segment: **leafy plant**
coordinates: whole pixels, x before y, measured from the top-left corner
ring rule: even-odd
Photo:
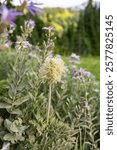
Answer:
[[[80,58],[78,55],[74,54],[67,58],[69,63],[64,63],[61,55],[55,55],[53,51],[55,46],[54,41],[55,40],[54,36],[53,27],[42,27],[46,34],[45,39],[42,44],[33,45],[28,41],[34,28],[35,24],[32,20],[26,20],[24,26],[20,26],[21,34],[17,36],[16,46],[14,51],[12,50],[12,59],[14,55],[13,63],[11,66],[11,70],[6,78],[6,79],[0,81],[0,86],[2,87],[0,93],[0,146],[2,150],[24,150],[65,150],[98,150],[99,148],[99,90],[93,74],[84,68],[80,68]],[[4,44],[3,38],[2,40],[3,44]]]

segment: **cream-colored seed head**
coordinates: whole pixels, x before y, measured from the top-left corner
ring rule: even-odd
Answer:
[[[54,57],[56,58],[46,58],[45,62],[42,65],[39,72],[40,74],[40,78],[44,81],[48,81],[50,83],[56,83],[60,81],[61,79],[61,77],[64,72],[64,63],[62,59],[58,58]]]

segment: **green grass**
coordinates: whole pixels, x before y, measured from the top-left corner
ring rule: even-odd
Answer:
[[[100,57],[98,56],[92,56],[82,57],[81,55],[81,64],[79,66],[83,68],[85,68],[89,71],[96,76],[96,80],[99,81],[100,81]]]

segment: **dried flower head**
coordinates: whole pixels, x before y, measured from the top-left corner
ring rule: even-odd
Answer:
[[[46,59],[44,63],[41,67],[39,71],[40,75],[40,77],[42,80],[43,81],[48,81],[50,83],[56,83],[60,81],[61,79],[61,77],[64,72],[64,63],[62,59],[56,57],[54,58],[46,58]]]

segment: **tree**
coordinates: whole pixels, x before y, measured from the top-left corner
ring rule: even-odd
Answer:
[[[100,48],[100,8],[95,4],[93,4],[92,0],[89,0],[87,6],[86,6],[84,11],[81,11],[81,12],[78,24],[78,50],[80,54],[84,54],[85,55],[89,54],[94,55],[99,55],[100,53],[99,46]]]

